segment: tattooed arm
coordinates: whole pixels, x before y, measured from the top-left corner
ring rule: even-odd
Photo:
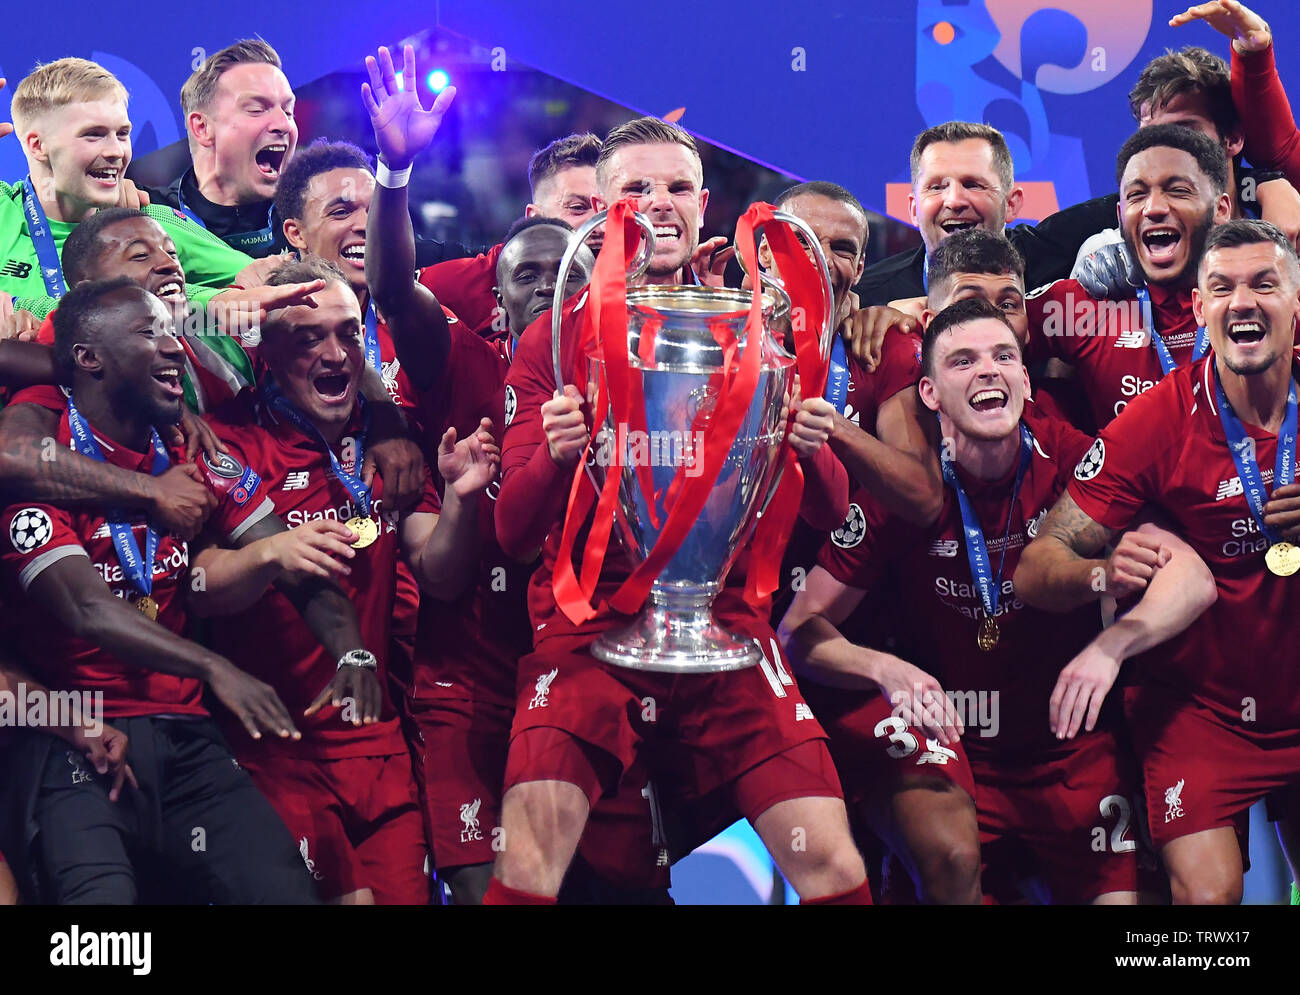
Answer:
[[[1108,593],[1117,598],[1145,586],[1141,568],[1149,558],[1145,576],[1149,578],[1157,562],[1158,553],[1149,548],[1153,543],[1150,538],[1129,532],[1109,559],[1096,557],[1119,531],[1101,525],[1083,512],[1067,491],[1059,499],[1046,518],[1037,537],[1022,553],[1014,579],[1015,592],[1026,603],[1048,611],[1068,611]]]

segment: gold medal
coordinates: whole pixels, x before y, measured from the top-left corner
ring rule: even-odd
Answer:
[[[152,621],[156,621],[159,613],[159,606],[157,602],[148,595],[143,595],[134,600],[134,606],[139,612]]]
[[[994,650],[998,644],[1000,636],[1000,631],[997,622],[985,614],[980,621],[977,637],[977,645],[980,650],[986,652]]]
[[[375,542],[379,535],[378,525],[369,517],[356,516],[348,520],[345,524],[357,537],[351,544],[353,548],[365,548]]]
[[[1290,576],[1300,571],[1300,548],[1288,542],[1280,541],[1271,545],[1266,552],[1265,561],[1270,572],[1277,576],[1284,577]]]

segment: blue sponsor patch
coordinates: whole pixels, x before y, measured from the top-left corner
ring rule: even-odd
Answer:
[[[236,505],[243,506],[255,495],[261,483],[259,475],[250,467],[246,467],[238,483],[231,491],[231,496]]]

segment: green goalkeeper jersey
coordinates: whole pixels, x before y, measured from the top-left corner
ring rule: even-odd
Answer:
[[[49,296],[23,209],[23,184],[0,182],[0,290],[13,295],[15,308],[25,309],[41,320],[57,306],[57,299]],[[217,289],[230,286],[239,272],[253,261],[251,257],[233,248],[171,207],[150,205],[142,210],[158,222],[174,243],[189,286],[191,300],[202,303]],[[49,220],[48,224],[59,254],[74,224]],[[210,288],[206,294],[198,288]]]

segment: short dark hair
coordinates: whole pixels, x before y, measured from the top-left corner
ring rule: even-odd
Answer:
[[[278,182],[274,202],[275,214],[281,221],[301,218],[305,205],[306,190],[312,178],[322,173],[341,168],[354,168],[373,173],[369,159],[363,150],[348,142],[331,142],[325,139],[319,139],[305,148],[297,150],[285,166]]]
[[[942,240],[928,256],[928,295],[932,294],[956,273],[966,273],[1018,276],[1023,285],[1025,268],[1024,259],[1015,247],[1003,234],[990,232],[982,228],[972,228],[955,232]]]
[[[868,213],[851,191],[833,182],[816,180],[800,183],[787,188],[779,193],[772,203],[775,208],[782,209],[791,201],[801,196],[819,196],[847,205],[863,218],[864,229],[868,227]],[[866,238],[863,239],[862,251],[866,252]]]
[[[1228,162],[1223,148],[1201,132],[1180,125],[1161,124],[1142,127],[1125,141],[1118,154],[1116,172],[1116,183],[1122,186],[1123,175],[1129,162],[1135,155],[1154,147],[1167,147],[1185,152],[1193,157],[1202,173],[1210,180],[1216,195],[1226,193],[1228,182]]]
[[[996,307],[983,298],[968,298],[952,304],[935,315],[925,329],[922,341],[922,374],[927,377],[934,377],[934,357],[938,336],[954,328],[977,320],[988,319],[997,320],[1010,331],[1019,351],[1023,352],[1014,330],[1005,315]]]
[[[1290,266],[1292,279],[1300,279],[1300,259],[1292,242],[1283,232],[1270,222],[1260,220],[1243,218],[1230,220],[1212,227],[1207,237],[1201,257],[1202,265],[1210,251],[1247,245],[1272,243],[1281,249]]]
[[[87,279],[86,272],[103,247],[102,235],[105,230],[124,220],[139,218],[152,220],[148,214],[139,209],[117,206],[97,211],[75,226],[66,239],[60,256],[66,283],[71,287]]]
[[[590,133],[576,133],[554,140],[533,154],[528,164],[528,177],[531,196],[535,197],[538,186],[564,169],[581,166],[596,167],[602,147],[601,139]]]
[[[618,126],[611,131],[602,145],[597,162],[597,184],[601,184],[601,178],[608,168],[608,163],[619,149],[626,146],[645,144],[680,144],[688,150],[697,163],[701,185],[703,172],[697,143],[689,132],[677,125],[658,118],[648,116],[635,119]]]
[[[573,232],[575,228],[562,219],[540,216],[531,217],[522,217],[514,221],[507,230],[502,240],[502,245],[509,243],[516,235],[528,229],[543,225],[560,228],[568,232]]]
[[[1129,95],[1130,108],[1134,118],[1140,122],[1144,106],[1149,110],[1157,110],[1181,95],[1199,93],[1205,96],[1212,120],[1221,138],[1240,125],[1240,119],[1232,98],[1229,65],[1224,59],[1201,47],[1186,47],[1179,51],[1167,50],[1146,65]]]
[[[221,77],[228,69],[241,64],[268,64],[281,69],[281,60],[274,48],[260,38],[251,38],[238,41],[207,57],[187,80],[181,91],[182,110],[187,118],[191,111],[205,109],[210,105]]]
[[[283,286],[295,283],[305,283],[320,279],[328,282],[338,282],[352,289],[346,276],[337,264],[314,255],[297,260],[291,260],[275,268],[266,279],[265,286]]]
[[[92,341],[94,337],[91,333],[94,318],[99,312],[104,298],[121,290],[129,288],[147,295],[147,291],[125,275],[108,279],[83,282],[74,287],[60,299],[58,307],[53,316],[54,332],[54,355],[57,364],[62,371],[71,374],[75,368],[74,346]]]
[[[1009,192],[1014,185],[1014,164],[1004,137],[1000,131],[986,124],[962,121],[950,121],[924,130],[915,139],[910,158],[911,183],[914,189],[920,178],[922,153],[931,145],[941,143],[956,143],[968,140],[981,140],[988,143],[992,151],[994,164],[1004,194]]]

